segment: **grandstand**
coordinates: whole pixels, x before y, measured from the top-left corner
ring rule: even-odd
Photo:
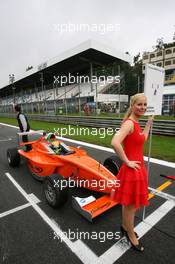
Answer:
[[[15,103],[22,105],[24,111],[31,112],[52,112],[56,113],[62,109],[62,111],[69,112],[81,111],[85,103],[94,103],[97,109],[102,103],[110,104],[113,106],[114,112],[120,103],[121,110],[128,101],[128,96],[124,94],[124,76],[123,72],[120,72],[120,63],[131,63],[131,58],[129,55],[103,45],[100,43],[93,40],[89,40],[82,43],[74,48],[63,53],[58,56],[46,61],[39,65],[28,70],[23,74],[17,77],[14,82],[5,86],[0,88],[0,112],[8,112],[12,111],[12,105]],[[105,74],[103,81],[97,72],[100,68],[102,73],[110,65],[112,65],[112,69],[110,81]],[[86,81],[80,83],[80,76],[84,76]],[[115,77],[119,75],[120,82],[116,82]],[[96,83],[88,80],[92,80],[95,75],[96,79]]]

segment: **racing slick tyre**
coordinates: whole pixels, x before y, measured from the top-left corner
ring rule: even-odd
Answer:
[[[10,167],[15,167],[19,166],[20,162],[20,156],[18,152],[18,149],[16,148],[11,148],[7,150],[7,155],[8,163]]]
[[[43,181],[45,177],[39,176],[35,173],[31,171],[30,172],[30,173],[34,179],[38,181],[43,182]]]
[[[112,173],[116,176],[117,175],[122,164],[122,161],[116,156],[114,155],[110,157],[105,160],[103,165]]]
[[[65,181],[65,180],[61,175],[57,174],[53,174],[50,176],[45,178],[43,185],[45,197],[49,205],[54,208],[57,208],[65,204],[68,198],[68,187],[64,185]],[[66,187],[63,187],[64,186]]]

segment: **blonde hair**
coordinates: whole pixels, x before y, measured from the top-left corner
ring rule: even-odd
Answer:
[[[132,111],[132,107],[140,97],[144,97],[142,96],[147,97],[143,94],[145,93],[138,93],[136,94],[132,96],[131,95],[130,101],[130,105],[124,117],[124,121],[126,119],[131,115]]]

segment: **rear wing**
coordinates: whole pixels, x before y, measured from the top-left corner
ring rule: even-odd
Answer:
[[[43,130],[36,130],[36,131],[22,132],[17,133],[18,136],[28,135],[41,134],[45,133],[45,131]]]
[[[18,145],[22,147],[23,146],[31,144],[37,141],[35,140],[37,139],[30,141],[32,140],[28,140],[27,142],[21,142],[21,138],[24,136],[28,136],[37,135],[37,134],[41,136],[40,137],[46,133],[44,130],[36,130],[36,131],[20,132],[17,133],[17,139]]]

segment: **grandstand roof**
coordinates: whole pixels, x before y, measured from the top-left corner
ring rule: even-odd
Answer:
[[[15,76],[15,80],[14,85],[16,88],[21,87],[25,88],[26,87],[33,86],[34,83],[41,82],[41,76],[39,73],[43,72],[44,76],[44,81],[47,83],[52,80],[54,75],[59,75],[69,73],[74,74],[88,71],[90,67],[90,62],[94,65],[106,65],[111,63],[116,62],[122,61],[131,63],[132,59],[130,55],[122,52],[115,49],[102,44],[94,40],[88,40],[73,48],[64,52],[59,55],[40,64],[25,72],[19,76]],[[5,89],[10,91],[12,85],[8,84],[5,86],[0,88],[2,92]]]

